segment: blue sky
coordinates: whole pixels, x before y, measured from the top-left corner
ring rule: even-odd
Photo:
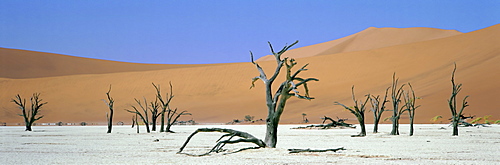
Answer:
[[[250,62],[249,51],[251,50],[257,58],[269,54],[268,41],[278,48],[296,40],[300,41],[295,48],[329,41],[350,35],[371,27],[428,27],[446,29],[453,29],[463,32],[470,32],[500,23],[500,1],[437,1],[433,0],[413,1],[367,1],[293,0],[280,1],[258,0],[247,1],[239,0],[209,0],[131,1],[65,0],[35,1],[1,0],[0,5],[0,47],[22,49],[63,54],[84,57],[129,62],[171,64],[186,64]]]

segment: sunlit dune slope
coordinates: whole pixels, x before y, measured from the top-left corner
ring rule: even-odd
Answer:
[[[302,118],[302,113],[306,113],[311,122],[320,122],[322,116],[349,118],[349,122],[356,123],[354,116],[340,107],[332,104],[335,100],[352,107],[350,86],[355,85],[357,98],[361,99],[367,94],[382,95],[391,82],[392,75],[395,71],[400,84],[410,82],[414,88],[416,95],[422,98],[416,101],[422,106],[416,111],[416,123],[430,123],[430,119],[438,114],[443,116],[442,122],[446,122],[450,115],[447,102],[451,92],[451,84],[450,79],[453,68],[453,62],[457,63],[456,81],[463,84],[463,89],[459,95],[460,99],[470,94],[468,101],[471,106],[465,109],[465,113],[478,116],[493,115],[492,119],[500,119],[500,101],[496,94],[500,93],[500,46],[500,24],[488,28],[468,33],[430,40],[361,51],[356,51],[301,58],[296,58],[300,66],[309,62],[309,70],[302,73],[300,77],[315,77],[321,81],[309,83],[310,94],[317,99],[309,101],[293,98],[289,100],[281,121],[285,123],[299,123]],[[21,123],[23,119],[17,115],[18,109],[8,100],[18,93],[25,97],[34,92],[41,92],[44,100],[49,102],[42,112],[45,116],[40,122],[96,122],[105,123],[107,108],[102,100],[106,98],[105,94],[112,83],[111,95],[115,98],[116,112],[115,121],[130,123],[132,115],[124,110],[134,103],[133,98],[153,100],[155,91],[150,82],[160,83],[163,93],[168,92],[168,82],[172,81],[175,96],[171,107],[189,111],[193,116],[182,116],[181,120],[193,119],[202,123],[224,123],[236,119],[241,119],[246,115],[253,115],[257,119],[265,119],[267,112],[265,104],[263,84],[258,80],[255,88],[249,89],[252,77],[258,76],[258,72],[251,63],[236,63],[232,64],[219,64],[180,68],[170,68],[158,70],[78,75],[23,79],[0,79],[0,122]],[[262,61],[258,63],[270,74],[274,69],[275,61]],[[372,121],[372,112],[365,112],[368,122]],[[391,114],[386,112],[384,118]],[[403,124],[408,119],[403,118]]]
[[[283,55],[287,57],[299,58],[340,53],[367,50],[405,44],[442,38],[463,34],[455,30],[446,30],[431,28],[379,28],[371,27],[362,31],[343,38],[331,41],[313,45],[290,50]],[[258,59],[257,61],[263,61],[274,60],[273,56],[269,55]]]
[[[200,66],[198,65],[176,65],[154,64],[144,64],[120,62],[94,59],[70,56],[57,54],[5,48],[0,48],[0,77],[7,78],[13,78],[17,79],[22,78],[34,78],[73,75],[80,74],[97,74],[123,72],[140,71],[166,69],[171,68]]]

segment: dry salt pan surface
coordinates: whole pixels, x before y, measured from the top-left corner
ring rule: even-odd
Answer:
[[[0,164],[498,164],[500,160],[500,126],[460,128],[460,136],[451,136],[452,130],[448,125],[433,125],[429,124],[415,125],[415,136],[408,136],[409,125],[401,125],[399,137],[389,135],[391,125],[383,124],[380,128],[381,133],[374,134],[370,133],[365,137],[349,137],[357,133],[360,129],[303,130],[289,129],[298,125],[279,125],[278,148],[267,148],[248,150],[231,154],[216,153],[209,156],[195,157],[176,153],[189,135],[198,128],[212,127],[229,128],[247,132],[259,138],[264,138],[265,125],[212,125],[174,126],[173,130],[178,133],[163,133],[155,132],[148,134],[141,126],[141,133],[137,134],[130,126],[114,126],[113,133],[106,134],[106,126],[35,126],[33,132],[25,132],[23,127],[14,126],[0,127]],[[191,139],[184,152],[194,154],[201,154],[211,149],[222,133],[199,133]],[[290,154],[286,149],[295,148],[327,149],[343,147],[347,150],[335,152],[309,153],[300,153]],[[229,144],[224,147],[229,152],[254,145],[253,144]],[[371,132],[372,126],[367,124],[368,132]]]

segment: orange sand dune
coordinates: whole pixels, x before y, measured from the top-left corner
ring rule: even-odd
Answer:
[[[371,27],[362,31],[346,37],[331,41],[309,46],[299,48],[291,50],[284,54],[284,56],[295,58],[300,58],[313,56],[324,55],[347,52],[360,51],[405,44],[442,38],[463,34],[455,30],[446,30],[431,28],[379,28]],[[269,55],[258,59],[257,61],[263,61],[274,60],[273,56]]]
[[[355,51],[306,57],[297,59],[300,65],[309,63],[309,70],[303,73],[301,77],[317,77],[320,81],[310,83],[310,94],[317,99],[310,101],[293,98],[289,100],[281,121],[285,123],[297,123],[301,121],[302,113],[306,113],[310,121],[318,123],[323,115],[355,119],[353,115],[332,104],[336,100],[350,106],[350,87],[355,84],[357,97],[361,98],[366,94],[383,94],[384,89],[390,85],[392,74],[396,71],[401,83],[411,82],[417,95],[423,98],[417,101],[421,106],[416,114],[416,123],[429,123],[432,117],[439,115],[444,116],[443,123],[450,115],[446,102],[451,92],[450,75],[455,61],[458,66],[456,81],[464,86],[459,98],[470,95],[469,101],[470,107],[466,108],[465,113],[479,116],[493,115],[492,119],[499,119],[500,100],[496,96],[500,91],[500,64],[500,46],[500,24],[491,27],[468,33],[443,38],[360,51]],[[107,108],[103,100],[110,84],[114,85],[111,94],[115,99],[116,111],[115,121],[130,123],[132,115],[122,110],[134,103],[133,98],[147,98],[150,102],[155,92],[150,82],[160,83],[164,93],[167,92],[168,82],[173,81],[175,97],[171,106],[191,112],[193,116],[183,116],[181,120],[193,119],[202,123],[225,123],[237,118],[241,119],[246,115],[253,115],[256,119],[265,118],[267,113],[264,100],[264,91],[262,82],[256,82],[256,88],[249,90],[251,78],[259,74],[251,63],[227,64],[201,65],[197,67],[182,67],[159,70],[75,75],[22,79],[0,78],[0,122],[21,123],[23,118],[17,116],[18,110],[9,100],[18,93],[26,97],[35,92],[41,92],[44,100],[49,102],[42,112],[46,116],[39,122],[96,122],[105,123]],[[264,69],[270,72],[274,69],[274,61],[261,61],[260,63]],[[372,121],[371,112],[366,112],[367,120]],[[407,120],[403,117],[403,124]],[[17,70],[8,70],[15,73]],[[389,116],[389,111],[384,116]]]
[[[165,69],[172,68],[201,66],[199,65],[177,65],[155,64],[144,64],[120,62],[94,59],[47,53],[13,49],[4,48],[0,48],[0,77],[17,79],[22,78],[33,78],[48,77],[81,74],[97,74],[123,72],[141,71]]]

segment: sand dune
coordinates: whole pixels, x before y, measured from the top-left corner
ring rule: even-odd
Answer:
[[[362,31],[346,37],[331,41],[314,45],[299,48],[288,51],[284,56],[295,58],[299,58],[322,55],[326,55],[338,53],[350,52],[374,49],[411,43],[436,39],[458,35],[463,33],[453,30],[446,30],[431,28],[379,28],[371,27]],[[274,60],[273,56],[269,55],[258,59],[257,61],[263,61]]]
[[[392,74],[396,71],[401,83],[411,82],[417,95],[423,98],[416,102],[421,105],[416,115],[416,123],[430,123],[430,118],[437,115],[447,118],[450,113],[446,103],[451,91],[450,75],[455,61],[458,66],[456,81],[464,85],[459,97],[470,95],[469,105],[465,113],[479,116],[493,115],[492,119],[499,119],[500,100],[495,95],[500,92],[498,85],[500,81],[500,46],[500,24],[485,29],[463,34],[456,32],[439,33],[440,37],[431,33],[442,30],[419,28],[429,30],[422,35],[420,30],[408,32],[407,36],[430,36],[417,42],[415,38],[408,37],[410,40],[392,39],[393,44],[381,44],[373,43],[371,49],[368,39],[377,37],[359,32],[358,37],[367,39],[349,43],[344,52],[337,52],[330,48],[313,51],[296,60],[301,64],[309,63],[309,71],[303,72],[302,77],[316,77],[321,81],[310,83],[310,94],[317,99],[310,101],[301,100],[294,98],[290,99],[282,118],[283,123],[297,123],[301,121],[301,113],[306,113],[310,121],[318,123],[323,115],[343,117],[356,120],[351,114],[332,104],[335,100],[350,106],[350,87],[355,84],[357,96],[361,98],[366,94],[383,94],[383,90],[390,85]],[[153,69],[98,72],[86,66],[77,66],[84,70],[92,70],[84,74],[77,72],[58,73],[58,77],[50,77],[50,70],[46,72],[47,77],[16,79],[4,75],[0,79],[0,114],[0,122],[21,123],[23,119],[17,115],[17,108],[8,100],[18,93],[26,97],[35,92],[41,92],[44,100],[49,102],[43,111],[45,117],[39,122],[96,122],[105,123],[106,106],[102,101],[110,84],[114,85],[111,95],[115,97],[117,110],[115,121],[123,121],[129,123],[132,115],[122,110],[131,106],[134,98],[153,98],[154,92],[151,82],[159,83],[166,93],[169,80],[173,82],[175,97],[171,106],[190,111],[193,116],[184,116],[181,120],[193,119],[203,123],[224,123],[237,118],[242,119],[244,115],[254,115],[256,119],[266,118],[263,83],[257,82],[256,88],[249,90],[251,78],[259,74],[251,63],[235,63],[233,64],[191,65],[197,67],[171,67],[167,65],[160,65]],[[274,70],[274,61],[260,61],[266,71]],[[12,75],[21,75],[22,71],[15,69],[2,68],[2,72],[7,72]],[[293,49],[289,52],[310,49],[315,46]],[[371,114],[367,112],[367,119],[371,122]],[[365,31],[385,30],[371,28]],[[358,50],[364,48],[370,50]]]
[[[156,70],[183,67],[190,67],[203,66],[201,65],[177,65],[155,64],[147,64],[131,63],[111,61],[85,58],[49,53],[4,48],[0,48],[0,77],[17,79],[22,78],[32,78],[49,77],[82,74],[98,74],[109,73],[124,72],[139,71]]]

